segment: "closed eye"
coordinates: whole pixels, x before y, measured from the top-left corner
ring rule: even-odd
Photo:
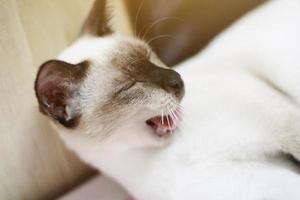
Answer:
[[[120,93],[130,89],[132,87],[137,83],[135,81],[131,81],[133,82],[130,82],[119,89],[116,93],[116,95],[120,94]]]

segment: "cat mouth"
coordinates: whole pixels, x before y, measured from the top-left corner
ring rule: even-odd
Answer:
[[[181,109],[175,109],[177,110],[171,112],[172,114],[165,115],[161,115],[155,116],[147,120],[146,119],[146,124],[150,126],[154,131],[157,136],[162,137],[174,132],[177,128],[182,119],[182,114],[180,110]]]

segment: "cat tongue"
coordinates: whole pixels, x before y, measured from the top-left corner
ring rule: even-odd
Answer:
[[[151,118],[146,121],[147,124],[153,128],[156,134],[160,137],[161,137],[175,130],[177,126],[177,122],[174,120],[169,116],[165,116],[161,117],[162,116],[158,116]]]

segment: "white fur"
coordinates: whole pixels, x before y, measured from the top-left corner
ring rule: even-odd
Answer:
[[[151,130],[145,128],[144,121],[140,122],[140,126],[128,127],[124,125],[115,129],[118,134],[114,134],[105,142],[85,140],[75,134],[61,133],[62,137],[68,146],[76,152],[81,158],[115,179],[130,191],[137,200],[181,200],[185,199],[194,200],[249,200],[278,199],[300,200],[300,177],[294,164],[284,157],[282,152],[292,153],[295,157],[300,158],[300,111],[298,106],[300,101],[300,2],[296,0],[282,0],[270,2],[245,17],[216,39],[205,51],[186,62],[180,65],[179,71],[182,75],[186,86],[186,95],[182,103],[184,110],[183,122],[180,130],[175,133],[170,144],[159,148],[145,147],[143,137],[147,134],[151,135]],[[70,62],[80,56],[83,60],[85,50],[79,48],[78,53],[74,54]],[[287,96],[270,86],[270,82],[276,87],[283,91]],[[97,43],[92,48],[97,49]]]

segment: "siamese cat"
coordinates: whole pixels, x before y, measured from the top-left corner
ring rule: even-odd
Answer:
[[[112,31],[106,18],[104,6],[96,3],[91,15],[101,11],[98,21],[103,25],[97,29],[84,30],[85,35],[61,53],[58,58],[42,64],[36,78],[35,89],[41,112],[48,116],[64,142],[71,149],[83,160],[95,167],[124,186],[137,200],[249,200],[300,200],[300,184],[299,165],[292,158],[300,159],[300,61],[300,3],[296,0],[282,0],[269,2],[243,18],[214,40],[206,50],[178,66],[178,73],[164,65],[146,43],[138,39],[121,36]],[[93,25],[93,19],[85,24]]]

